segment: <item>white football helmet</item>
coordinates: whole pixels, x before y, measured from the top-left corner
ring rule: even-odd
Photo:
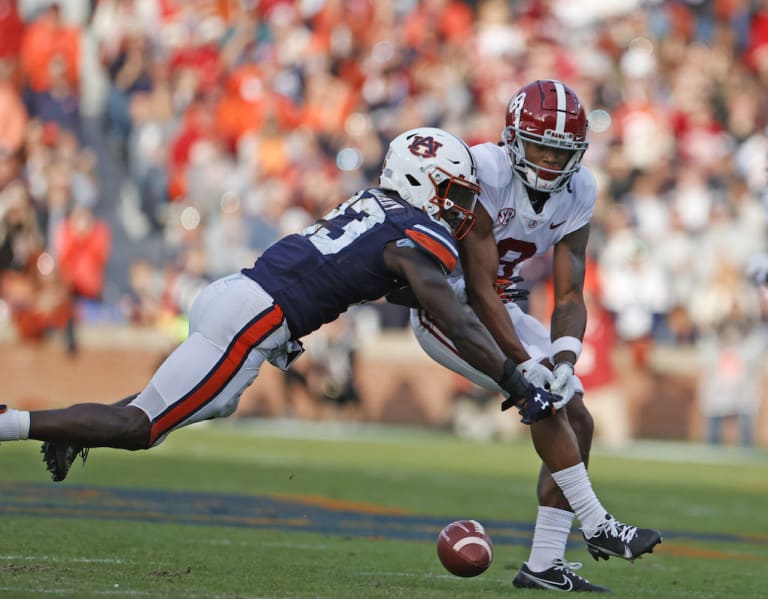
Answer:
[[[454,238],[460,240],[468,233],[474,222],[473,208],[480,189],[477,179],[476,163],[468,147],[459,137],[438,128],[422,127],[405,132],[392,140],[385,158],[380,177],[380,188],[395,191],[407,202],[426,211],[431,217],[444,223],[449,229]]]

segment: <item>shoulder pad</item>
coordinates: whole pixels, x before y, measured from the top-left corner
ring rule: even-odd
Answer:
[[[453,238],[441,229],[440,231],[421,224],[417,224],[412,227],[405,230],[406,235],[411,241],[415,243],[417,248],[434,257],[447,273],[453,272],[458,262],[458,252]]]

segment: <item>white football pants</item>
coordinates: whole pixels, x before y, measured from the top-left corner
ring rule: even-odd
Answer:
[[[411,309],[410,314],[411,327],[419,344],[430,357],[443,366],[463,376],[481,387],[494,391],[501,391],[497,383],[488,376],[471,366],[460,357],[454,345],[424,310]],[[525,313],[513,302],[509,302],[505,305],[516,332],[524,348],[530,357],[540,361],[544,359],[551,359],[551,342],[549,333],[545,326],[532,316]],[[575,376],[576,392],[583,393],[583,386],[579,378]]]
[[[145,389],[130,403],[146,413],[151,423],[150,446],[159,444],[170,431],[199,421],[231,415],[236,409],[243,391],[253,382],[265,360],[284,370],[302,353],[301,344],[290,340],[290,333],[281,309],[259,284],[239,272],[220,279],[207,286],[194,301],[189,315],[189,337],[161,364]]]

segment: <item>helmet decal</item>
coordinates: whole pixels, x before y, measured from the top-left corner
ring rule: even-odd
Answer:
[[[508,111],[513,117],[515,126],[518,127],[520,126],[520,120],[523,107],[525,103],[526,96],[526,92],[520,92],[512,98],[510,102],[508,107]]]
[[[431,135],[422,137],[423,136],[415,135],[408,147],[408,148],[412,154],[425,158],[435,158],[438,150],[444,145],[436,140]]]

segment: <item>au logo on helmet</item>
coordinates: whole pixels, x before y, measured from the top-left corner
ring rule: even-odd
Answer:
[[[420,136],[416,135],[413,138],[408,148],[412,154],[425,158],[433,158],[437,155],[437,151],[444,145],[442,143],[438,142],[431,136]]]

